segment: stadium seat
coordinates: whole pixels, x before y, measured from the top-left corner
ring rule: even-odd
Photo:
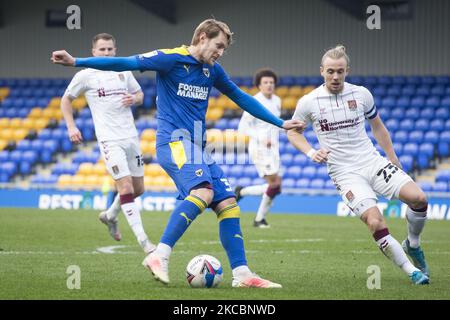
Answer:
[[[435,113],[435,117],[439,119],[449,119],[450,117],[450,113],[449,109],[445,107],[440,107],[442,108],[438,108]]]
[[[418,153],[419,149],[417,143],[406,143],[404,146],[403,151],[403,155],[409,155],[415,157]]]
[[[434,144],[436,145],[439,141],[439,132],[437,131],[427,131],[424,136],[423,142],[428,143]],[[434,129],[433,126],[432,129]]]
[[[306,165],[308,163],[308,159],[307,156],[301,153],[300,153],[296,155],[295,155],[293,159],[293,163],[291,164],[296,165],[302,167]]]
[[[302,175],[302,168],[299,166],[290,166],[292,167],[287,167],[287,168],[284,175],[286,178],[299,179]]]
[[[403,167],[403,170],[406,172],[411,172],[413,168],[414,162],[413,158],[411,155],[405,154],[401,156],[400,155],[399,160]]]
[[[246,165],[245,167],[244,165],[243,176],[246,177],[253,179],[258,177],[258,173],[255,166],[253,165]]]
[[[291,178],[286,178],[288,179],[283,179],[282,182],[282,188],[295,188],[296,186],[296,180]]]
[[[396,131],[393,138],[394,142],[399,143],[406,143],[408,140],[408,135],[407,131]]]
[[[401,96],[397,99],[396,103],[396,106],[399,108],[405,109],[405,108],[409,107],[410,103],[410,98],[407,96]]]
[[[315,189],[323,189],[325,185],[325,181],[322,179],[317,178],[310,181],[310,186],[308,187]]]
[[[439,142],[438,145],[438,153],[439,157],[446,157],[450,156],[450,143],[446,142]]]
[[[432,187],[433,185],[431,183],[427,182],[418,182],[418,184],[420,187],[424,192],[428,192],[432,191]]]
[[[296,186],[298,188],[304,189],[309,188],[310,182],[310,180],[306,178],[304,178],[297,180],[295,187]]]
[[[414,121],[411,119],[405,119],[401,121],[400,121],[398,129],[401,130],[409,132],[413,130],[414,128]]]
[[[423,139],[423,132],[421,131],[411,131],[409,134],[408,141],[414,143],[418,144],[422,143]]]
[[[336,190],[336,187],[331,179],[329,179],[325,181],[325,183],[324,188],[330,190]]]
[[[308,166],[304,168],[303,167],[302,177],[307,178],[311,180],[315,178],[316,178],[316,167],[312,166]]]
[[[437,192],[447,192],[448,190],[448,182],[436,182],[432,187],[432,191]]]
[[[280,159],[282,164],[286,166],[291,166],[293,163],[294,156],[292,154],[288,154],[284,153],[286,154],[281,154]]]

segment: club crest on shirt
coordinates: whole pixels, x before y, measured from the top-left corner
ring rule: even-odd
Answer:
[[[352,111],[356,111],[357,107],[357,103],[356,100],[349,100],[347,101],[349,109]]]
[[[125,81],[125,78],[123,74],[119,73],[118,76],[121,81]]]
[[[117,175],[119,173],[119,169],[117,165],[113,166],[112,165],[112,169],[113,173]]]
[[[348,201],[351,202],[354,200],[354,195],[350,189],[346,194],[347,195],[345,195]]]
[[[195,171],[195,173],[197,177],[201,177],[203,174],[203,170],[201,169],[199,169]]]
[[[209,78],[210,77],[210,73],[209,68],[205,68],[207,67],[203,68],[203,72],[206,77]]]

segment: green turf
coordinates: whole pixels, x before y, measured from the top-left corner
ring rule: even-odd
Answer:
[[[168,287],[153,280],[152,276],[141,264],[144,255],[134,238],[123,216],[119,217],[124,240],[116,242],[111,239],[104,226],[97,219],[97,211],[81,211],[14,209],[0,209],[0,299],[272,299],[450,299],[450,221],[428,221],[424,232],[422,245],[431,269],[431,286],[414,286],[405,274],[382,255],[374,243],[366,228],[358,219],[329,216],[295,215],[273,215],[269,217],[272,229],[257,229],[252,227],[253,214],[242,214],[242,225],[250,268],[262,276],[282,284],[283,290],[239,289],[231,287],[231,271],[225,254],[218,240],[218,230],[215,216],[209,212],[199,217],[178,243],[171,258],[170,269],[171,282]],[[223,263],[224,281],[217,289],[190,289],[184,275],[185,266],[192,257],[202,253],[214,255]],[[153,241],[157,242],[168,219],[169,213],[152,213],[144,212],[143,217],[145,228]],[[66,271],[69,265],[78,265],[81,270],[81,289],[69,290],[66,285],[67,277]],[[369,290],[366,285],[368,276],[367,267],[371,265],[378,265],[381,270],[381,290]],[[388,223],[391,233],[400,241],[406,236],[406,220],[390,219]],[[99,253],[96,248],[122,244],[115,254]]]

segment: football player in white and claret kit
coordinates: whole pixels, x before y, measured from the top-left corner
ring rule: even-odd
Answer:
[[[250,157],[255,166],[260,177],[266,180],[267,184],[243,187],[238,185],[235,189],[236,197],[238,200],[244,196],[249,195],[262,195],[262,199],[259,206],[254,222],[254,227],[265,228],[270,227],[266,220],[266,216],[272,205],[272,201],[281,191],[281,178],[279,174],[280,168],[279,139],[279,128],[252,116],[248,112],[244,112],[239,124],[238,131],[249,136],[249,144],[248,148]],[[254,97],[272,113],[279,118],[281,111],[281,99],[274,92],[277,81],[277,75],[271,69],[261,69],[256,72],[254,79],[255,86],[260,90]]]
[[[327,163],[328,172],[343,200],[347,205],[368,227],[381,251],[408,275],[414,284],[429,284],[429,270],[420,243],[420,236],[426,220],[428,204],[426,196],[420,188],[403,170],[393,148],[390,136],[377,112],[372,94],[364,87],[351,84],[344,81],[349,69],[349,59],[343,46],[339,45],[325,52],[321,62],[320,71],[325,83],[299,100],[293,118],[312,124],[321,146],[320,150],[313,149],[302,134],[292,131],[288,131],[288,138],[293,145],[317,163]],[[389,199],[397,198],[408,205],[406,214],[408,234],[402,245],[390,234],[382,214],[377,206],[377,194]],[[365,118],[369,121],[374,137],[386,154],[386,157],[381,156],[365,132]],[[405,252],[413,259],[412,264]]]
[[[115,180],[118,194],[110,208],[99,215],[100,221],[107,225],[111,236],[118,241],[122,239],[118,227],[118,213],[122,210],[140,245],[147,254],[155,249],[144,230],[139,209],[134,200],[144,192],[144,170],[138,135],[130,106],[143,104],[143,93],[138,83],[130,71],[123,72],[103,71],[88,68],[77,73],[70,83],[61,101],[61,107],[68,131],[69,137],[72,143],[79,144],[83,139],[81,134],[74,121],[71,101],[84,93],[93,117],[96,137],[108,171]],[[92,41],[92,56],[116,56],[116,43],[114,37],[104,32],[95,36]]]

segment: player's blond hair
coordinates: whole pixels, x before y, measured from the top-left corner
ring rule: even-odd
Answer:
[[[350,60],[347,54],[346,53],[346,49],[344,45],[339,44],[332,48],[328,49],[323,56],[321,62],[322,67],[324,62],[325,58],[329,57],[330,58],[336,60],[341,58],[344,57],[347,63],[347,66],[349,66],[350,62]]]
[[[232,38],[233,34],[227,24],[221,21],[214,19],[206,19],[198,25],[194,32],[193,39],[192,37],[191,45],[195,45],[199,43],[200,39],[200,34],[204,32],[209,40],[219,35],[220,32],[223,32],[227,38],[228,46],[232,44]]]

